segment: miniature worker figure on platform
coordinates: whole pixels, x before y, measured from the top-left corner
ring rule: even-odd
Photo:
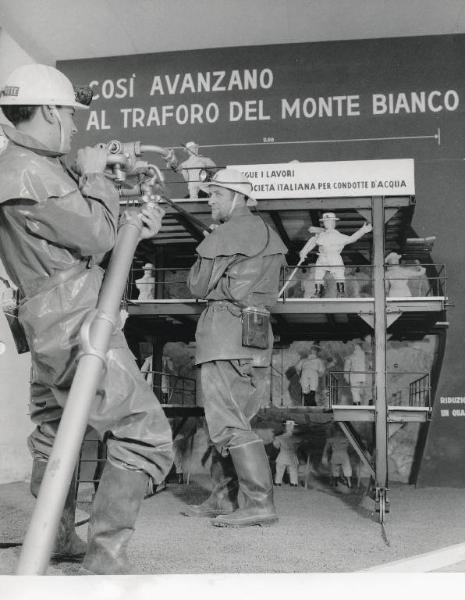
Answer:
[[[155,281],[154,272],[155,266],[151,263],[146,263],[143,267],[143,276],[135,281],[136,286],[139,292],[138,300],[145,301],[154,299],[155,295]]]
[[[316,406],[316,392],[318,391],[319,383],[319,378],[325,374],[325,364],[321,358],[317,355],[318,347],[313,345],[309,351],[303,351],[301,354],[301,358],[296,365],[295,368],[300,377],[300,381],[303,397],[303,406]]]
[[[321,297],[324,287],[324,281],[325,273],[328,272],[335,278],[338,296],[344,296],[345,291],[344,288],[345,277],[344,272],[344,264],[341,255],[343,248],[347,245],[353,243],[372,230],[372,226],[366,223],[358,230],[350,236],[343,234],[336,230],[336,221],[339,220],[333,212],[325,212],[320,220],[324,227],[310,227],[309,232],[313,234],[299,253],[302,262],[315,247],[319,248],[315,271],[315,292],[314,297]]]
[[[337,483],[342,471],[343,482],[351,489],[352,468],[348,452],[349,442],[343,432],[337,424],[333,423],[330,429],[330,433],[327,439],[323,450],[322,461],[323,466],[330,466],[330,483],[333,487],[337,487]]]
[[[354,405],[361,405],[367,382],[367,363],[365,354],[359,342],[354,342],[351,344],[353,347],[352,352],[345,358],[344,365],[344,378],[348,384],[349,383],[352,396],[352,401]]]
[[[293,488],[298,486],[298,465],[299,463],[296,451],[296,445],[300,440],[293,435],[295,423],[292,419],[285,422],[285,432],[277,437],[273,440],[273,446],[280,450],[276,459],[275,486],[281,486],[284,473],[287,469],[289,476],[290,484]]]
[[[412,293],[408,284],[409,280],[424,276],[426,271],[425,268],[419,265],[400,265],[401,255],[395,252],[390,252],[385,259],[386,266],[385,279],[385,289],[388,297],[411,297]]]
[[[190,199],[197,199],[199,191],[203,183],[200,179],[200,174],[201,170],[217,166],[213,160],[199,154],[199,145],[191,140],[184,145],[183,145],[188,156],[186,160],[180,164],[177,170],[180,170],[182,175],[188,184],[189,195]]]

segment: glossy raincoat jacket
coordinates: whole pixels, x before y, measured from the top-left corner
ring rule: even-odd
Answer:
[[[247,206],[234,208],[229,220],[217,227],[197,248],[198,259],[189,272],[188,284],[194,296],[208,300],[208,305],[199,318],[196,333],[196,362],[201,365],[201,393],[210,439],[220,453],[225,456],[231,447],[244,445],[259,440],[249,422],[257,412],[265,396],[267,373],[266,367],[270,364],[273,342],[271,325],[268,334],[268,348],[262,349],[243,345],[241,312],[246,306],[269,309],[275,304],[279,289],[280,271],[287,250],[277,234],[265,224],[259,216],[251,213]]]
[[[257,215],[252,214],[247,205],[234,209],[230,219],[219,226],[199,244],[196,250],[198,257],[189,274],[188,285],[194,296],[208,300],[208,305],[200,317],[196,333],[197,352],[196,357],[197,364],[213,360],[252,359],[254,366],[269,366],[273,346],[271,327],[269,332],[270,346],[265,350],[242,346],[242,333],[241,310],[249,306],[270,309],[275,304],[278,294],[280,270],[284,263],[284,255],[287,249],[277,234]]]
[[[19,319],[25,331],[32,356],[31,417],[38,426],[28,441],[34,455],[43,458],[49,455],[60,416],[74,375],[79,347],[79,330],[88,313],[95,309],[104,272],[99,265],[106,253],[112,249],[116,240],[119,214],[119,196],[112,183],[101,172],[78,178],[67,170],[57,153],[51,152],[37,141],[11,128],[3,127],[10,143],[0,157],[0,255],[9,276],[25,297],[19,308]],[[119,328],[113,334],[107,356],[108,364],[89,417],[89,422],[101,435],[110,432],[107,444],[109,459],[123,468],[144,470],[157,482],[161,482],[172,464],[172,447],[170,427],[157,399],[139,371],[122,332]]]

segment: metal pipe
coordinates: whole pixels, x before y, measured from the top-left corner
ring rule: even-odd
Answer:
[[[171,155],[173,151],[172,149],[162,147],[155,145],[147,145],[143,144],[140,146],[140,150],[143,154],[143,152],[153,152],[159,154],[163,157],[167,157]]]
[[[125,290],[126,282],[140,234],[142,223],[132,219],[121,226],[102,285],[96,310],[81,330],[83,341],[83,354],[79,360],[75,376],[73,380],[41,486],[30,524],[25,538],[17,570],[18,575],[40,575],[45,573],[51,555],[66,497],[87,426],[88,415],[105,366],[104,362],[111,336],[118,319],[121,299]],[[88,336],[82,332],[89,328]]]

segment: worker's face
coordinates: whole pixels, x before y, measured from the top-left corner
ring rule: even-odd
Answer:
[[[62,133],[61,135],[63,140],[61,148],[62,153],[65,154],[69,153],[71,149],[71,143],[73,135],[77,132],[77,128],[75,124],[74,119],[75,109],[71,107],[57,107],[56,109],[59,115],[61,122]],[[60,143],[60,132],[58,126],[58,146]]]
[[[213,220],[218,222],[226,220],[229,216],[233,203],[235,193],[231,190],[218,186],[214,185],[210,187],[210,196],[208,203],[211,208]]]

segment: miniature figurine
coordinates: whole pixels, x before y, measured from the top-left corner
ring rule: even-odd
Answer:
[[[177,170],[182,172],[181,173],[188,185],[189,195],[190,199],[198,199],[199,191],[203,184],[200,180],[200,173],[202,169],[210,168],[216,166],[213,160],[199,154],[199,145],[192,141],[190,141],[183,145],[188,156],[186,160],[180,164]]]
[[[319,378],[325,374],[325,364],[321,358],[317,354],[317,347],[313,345],[309,351],[303,351],[301,354],[301,358],[296,365],[295,368],[300,377],[300,381],[303,395],[303,406],[316,406],[316,395],[319,385]]]
[[[323,224],[323,228],[319,227],[310,227],[309,232],[313,234],[299,253],[302,262],[312,249],[318,246],[319,248],[315,271],[315,292],[314,297],[321,297],[324,287],[324,279],[326,271],[331,273],[336,280],[337,292],[339,296],[343,296],[345,292],[344,287],[345,278],[344,273],[344,264],[341,255],[342,249],[347,245],[353,243],[372,230],[371,224],[366,223],[358,230],[350,236],[343,234],[336,230],[336,221],[339,220],[333,212],[325,212],[320,220]]]
[[[154,272],[155,266],[151,263],[146,263],[143,267],[144,272],[143,276],[135,281],[136,286],[139,292],[138,300],[145,301],[154,299],[155,295],[155,281]]]
[[[330,478],[330,482],[331,486],[336,487],[342,471],[343,482],[351,489],[352,468],[348,452],[349,442],[340,428],[337,424],[332,423],[329,436],[326,441],[324,448],[321,462],[323,466],[330,466],[331,473]]]
[[[298,487],[298,467],[299,463],[296,451],[296,446],[299,440],[293,436],[295,421],[288,419],[285,423],[285,432],[277,437],[273,440],[273,445],[280,450],[276,460],[275,485],[281,486],[284,473],[287,468],[289,475],[290,485],[294,487]]]
[[[424,276],[426,271],[424,267],[417,265],[413,266],[400,264],[401,255],[395,252],[390,252],[385,259],[386,266],[385,279],[385,289],[388,297],[411,297],[412,293],[408,284],[409,280]]]
[[[353,350],[345,359],[344,364],[344,379],[349,383],[352,396],[352,401],[354,405],[361,405],[364,389],[366,387],[367,379],[367,367],[365,354],[359,342],[352,342]]]

